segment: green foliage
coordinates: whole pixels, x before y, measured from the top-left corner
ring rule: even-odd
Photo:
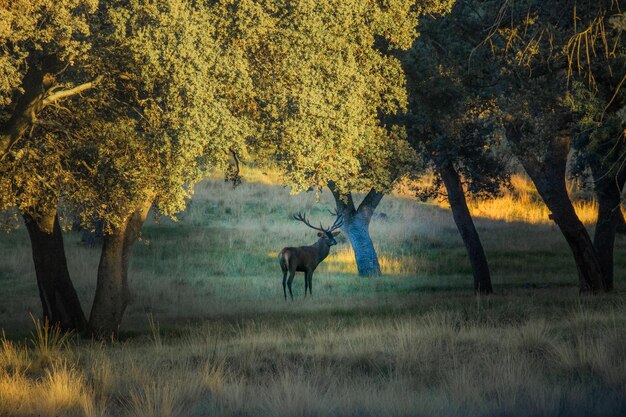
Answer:
[[[310,1],[263,3],[270,29],[259,42],[251,46],[248,53],[254,64],[254,79],[260,105],[263,128],[259,143],[259,155],[265,158],[269,155],[285,173],[285,178],[295,193],[313,186],[323,187],[332,179],[341,193],[356,189],[383,188],[402,170],[405,163],[414,159],[401,131],[384,126],[379,116],[395,114],[406,106],[406,94],[404,76],[399,60],[386,49],[407,48],[415,36],[415,28],[419,14],[433,11],[441,7],[442,2],[422,3],[416,9],[411,1],[401,0],[385,2],[369,1],[334,1],[320,2]]]
[[[243,157],[251,153],[263,161],[274,161],[286,172],[286,181],[297,191],[333,180],[340,190],[384,188],[416,159],[402,129],[383,124],[381,116],[395,114],[406,106],[405,80],[400,62],[390,51],[411,46],[419,15],[444,11],[450,2],[373,1],[331,2],[299,1],[218,1],[202,5],[179,0],[148,1],[122,0],[98,4],[74,1],[58,3],[13,3],[2,10],[9,22],[24,16],[6,36],[8,44],[23,42],[42,54],[5,47],[4,51],[3,120],[11,118],[28,65],[35,57],[54,55],[63,78],[54,84],[66,88],[101,76],[99,87],[87,97],[73,97],[61,105],[42,110],[26,139],[19,142],[2,164],[2,209],[17,205],[22,210],[41,205],[53,206],[61,196],[79,212],[85,225],[96,219],[103,220],[109,229],[118,226],[140,201],[151,198],[161,212],[170,216],[183,209],[195,183],[212,170],[227,170],[231,153]],[[45,28],[34,41],[29,34],[36,25]]]
[[[577,62],[576,69],[572,74],[572,81],[568,98],[572,110],[577,117],[577,139],[574,144],[577,151],[577,169],[580,174],[587,165],[595,166],[597,172],[602,172],[607,177],[615,177],[623,169],[624,153],[626,141],[626,91],[623,86],[626,79],[626,33],[621,23],[626,19],[626,13],[610,14],[618,10],[609,9],[609,13],[595,17],[587,27],[579,28],[577,34],[573,36],[568,44],[571,62]],[[573,49],[578,47],[583,41],[589,52],[586,60],[581,61],[578,51],[574,56]]]
[[[455,4],[450,13],[442,17],[423,19],[420,25],[420,36],[402,59],[408,80],[409,106],[403,121],[407,127],[411,144],[426,160],[436,165],[450,163],[462,174],[468,190],[472,195],[485,197],[497,194],[502,184],[508,181],[506,162],[500,149],[500,137],[495,129],[497,112],[492,97],[492,85],[496,76],[493,67],[484,58],[484,51],[476,48],[482,40],[480,33],[484,22],[480,2],[470,1],[460,1]],[[442,184],[435,168],[436,177],[434,187],[418,190],[423,199],[438,194]]]
[[[595,154],[608,143],[623,140],[623,129],[616,129],[617,113],[625,104],[625,94],[620,84],[625,74],[624,33],[619,23],[624,19],[617,2],[609,0],[582,3],[571,0],[549,2],[527,0],[491,6],[494,21],[487,42],[499,67],[503,87],[499,102],[506,114],[523,121],[523,141],[515,145],[522,154],[533,154],[541,160],[544,145],[557,131],[561,135],[582,134],[578,142],[579,148],[591,143],[590,154]]]
[[[26,138],[17,142],[0,164],[1,209],[17,206],[22,210],[43,206],[52,207],[61,196],[74,207],[87,225],[95,219],[104,220],[107,230],[117,227],[141,201],[151,198],[162,213],[170,216],[183,209],[195,183],[213,169],[225,170],[231,153],[246,154],[246,140],[253,132],[253,123],[248,116],[254,114],[255,108],[247,61],[239,44],[246,35],[254,36],[254,30],[230,32],[226,22],[235,19],[227,1],[204,6],[177,0],[153,2],[129,0],[100,3],[96,14],[96,2],[69,2],[12,3],[1,9],[13,31],[6,33],[0,68],[4,73],[0,100],[7,105],[2,108],[2,121],[6,122],[16,110],[16,102],[24,93],[25,74],[32,66],[44,72],[44,85],[34,85],[33,90],[49,94],[55,89],[66,88],[97,77],[101,80],[96,91],[85,97],[73,97],[62,105],[45,107],[36,114]],[[52,56],[55,65],[48,64]]]
[[[84,40],[90,33],[87,17],[96,10],[97,0],[1,0],[0,5],[0,110],[0,123],[8,116],[5,106],[11,105],[15,90],[19,88],[23,78],[30,65],[37,65],[38,60],[48,55],[54,55],[65,65],[73,65],[76,58],[88,51],[90,44]]]
[[[34,71],[44,72],[44,86],[36,86],[30,90],[49,88],[48,92],[71,87],[82,80],[81,67],[89,55],[91,29],[87,21],[96,11],[97,0],[19,0],[0,2],[0,134],[4,134],[4,124],[15,116],[17,101],[26,91],[27,76]],[[58,190],[70,181],[71,175],[63,164],[61,156],[70,145],[67,136],[59,127],[50,125],[56,114],[66,113],[67,109],[59,107],[34,116],[36,123],[27,134],[36,140],[19,141],[9,155],[4,155],[0,161],[0,211],[16,205],[23,211],[37,204],[44,206],[55,205],[58,198]]]
[[[252,133],[252,124],[246,116],[254,105],[245,59],[235,44],[237,39],[219,32],[223,10],[219,6],[195,6],[184,1],[172,0],[157,2],[131,1],[108,2],[101,25],[107,29],[99,40],[100,60],[110,84],[94,109],[97,124],[90,134],[94,139],[92,149],[81,153],[92,170],[83,172],[79,189],[72,195],[80,204],[85,219],[92,217],[103,219],[114,227],[145,198],[152,198],[160,211],[170,216],[183,209],[195,183],[213,169],[224,169],[228,162],[230,149],[245,152],[245,139]]]

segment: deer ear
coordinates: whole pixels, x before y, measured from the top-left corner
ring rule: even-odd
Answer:
[[[319,237],[321,237],[325,235],[324,233],[320,232],[318,232],[317,235]]]
[[[336,232],[331,233],[334,235],[332,236],[336,236],[340,234],[342,232],[338,231]]]

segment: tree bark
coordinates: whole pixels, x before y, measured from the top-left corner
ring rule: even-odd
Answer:
[[[568,195],[565,181],[567,160],[571,143],[567,136],[558,136],[549,140],[545,153],[541,160],[527,152],[517,152],[517,156],[536,187],[543,200],[551,212],[550,218],[557,224],[571,249],[577,268],[579,280],[580,293],[595,292],[605,289],[602,268],[596,251],[587,230],[577,216],[571,201]],[[505,122],[506,135],[513,144],[521,144],[522,136],[519,127],[510,120]]]
[[[33,258],[44,317],[50,324],[59,326],[64,330],[70,330],[82,332],[86,329],[86,319],[76,292],[71,281],[67,266],[62,234],[55,208],[38,214],[22,213],[30,238]]]
[[[129,302],[130,296],[128,284],[128,269],[132,246],[138,238],[143,224],[151,206],[151,199],[140,205],[120,226],[110,234],[104,235],[101,257],[98,269],[97,286],[89,322],[89,331],[95,337],[101,339],[116,339],[124,312]]]
[[[381,275],[379,260],[369,233],[369,226],[373,215],[384,194],[374,189],[370,190],[357,209],[353,200],[352,194],[342,195],[337,191],[334,183],[330,182],[328,185],[334,197],[336,203],[337,213],[342,213],[344,222],[341,228],[348,238],[354,251],[359,276],[376,276]]]
[[[623,214],[620,209],[620,211],[618,215],[618,218],[616,232],[618,234],[622,234],[622,235],[626,234],[626,221]]]
[[[435,161],[437,168],[442,179],[447,192],[448,199],[453,215],[454,220],[464,243],[471,264],[474,281],[474,288],[477,293],[488,294],[493,292],[488,262],[480,239],[469,210],[460,178],[457,172],[449,161]]]
[[[600,167],[591,165],[592,174],[593,173],[596,195],[598,202],[598,216],[595,229],[593,244],[598,256],[603,275],[604,289],[607,291],[612,291],[614,287],[614,247],[615,239],[618,227],[623,223],[623,216],[621,210],[621,192],[626,181],[626,169],[622,169],[615,175],[609,175]]]

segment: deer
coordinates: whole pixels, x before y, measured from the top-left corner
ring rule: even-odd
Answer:
[[[279,263],[281,267],[283,275],[282,283],[285,301],[287,299],[287,286],[292,300],[293,300],[292,283],[296,272],[304,272],[305,278],[305,297],[308,289],[310,297],[312,294],[312,279],[313,273],[319,264],[328,256],[331,247],[337,244],[335,237],[341,232],[334,232],[343,225],[343,219],[342,214],[331,213],[337,216],[332,226],[328,228],[324,228],[320,222],[320,227],[312,226],[303,213],[292,216],[296,220],[302,222],[311,228],[318,231],[319,240],[310,246],[290,247],[286,247],[281,250],[278,256]]]

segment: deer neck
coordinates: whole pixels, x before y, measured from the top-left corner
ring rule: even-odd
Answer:
[[[320,238],[313,246],[315,246],[318,250],[318,263],[322,262],[328,255],[330,250],[330,246],[325,243],[325,239],[324,238]]]

